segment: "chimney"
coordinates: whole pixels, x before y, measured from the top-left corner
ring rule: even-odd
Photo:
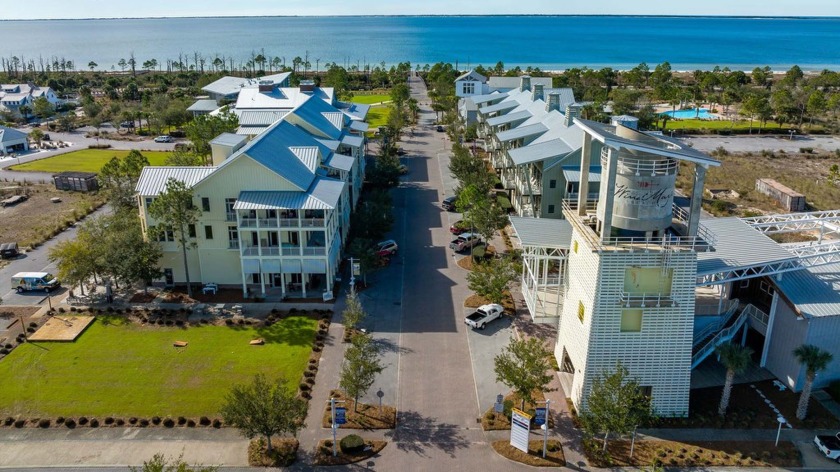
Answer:
[[[315,82],[312,80],[302,80],[299,85],[300,89],[301,92],[306,93],[311,93],[314,91],[315,87]]]
[[[533,101],[542,100],[544,99],[544,84],[534,84],[532,97]]]
[[[262,93],[271,93],[274,89],[274,82],[270,80],[263,80],[258,83],[259,92]]]
[[[520,79],[520,91],[532,90],[531,89],[531,77],[528,75],[523,75]]]
[[[546,112],[556,111],[560,111],[560,96],[559,92],[553,91],[548,93],[548,99],[546,103]]]
[[[574,119],[580,117],[582,106],[576,103],[571,103],[566,106],[565,119],[565,126],[568,127],[572,126]]]

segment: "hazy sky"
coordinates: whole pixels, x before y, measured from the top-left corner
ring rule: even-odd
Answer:
[[[608,14],[669,15],[735,15],[758,16],[840,16],[840,0],[711,0],[666,2],[659,0],[588,0],[584,1],[556,0],[534,0],[519,3],[508,0],[481,0],[477,2],[454,2],[447,0],[247,0],[240,2],[225,0],[155,0],[129,1],[77,0],[39,0],[37,8],[6,8],[4,19],[145,17],[190,16],[323,15],[434,14]],[[1,4],[12,0],[0,0]]]

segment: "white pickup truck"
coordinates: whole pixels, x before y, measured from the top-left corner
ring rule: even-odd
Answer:
[[[819,451],[828,458],[837,462],[840,463],[840,433],[838,433],[834,436],[822,435],[815,435],[814,442]]]
[[[498,304],[487,304],[480,307],[474,312],[465,318],[465,324],[475,329],[484,329],[489,322],[501,317],[504,313],[504,308]]]

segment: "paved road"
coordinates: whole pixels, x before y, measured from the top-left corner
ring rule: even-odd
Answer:
[[[807,147],[829,151],[840,149],[840,138],[833,136],[798,136],[792,140],[787,137],[765,136],[694,136],[684,140],[693,144],[694,148],[706,152],[710,152],[722,146],[731,152],[758,152],[765,150],[792,152],[798,152],[800,148]]]

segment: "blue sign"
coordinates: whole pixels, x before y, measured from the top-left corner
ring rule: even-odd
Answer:
[[[535,414],[534,423],[536,426],[540,426],[546,423],[546,408],[536,408],[535,410]]]
[[[347,423],[346,422],[346,408],[342,407],[337,407],[335,410],[335,424],[339,425]]]

